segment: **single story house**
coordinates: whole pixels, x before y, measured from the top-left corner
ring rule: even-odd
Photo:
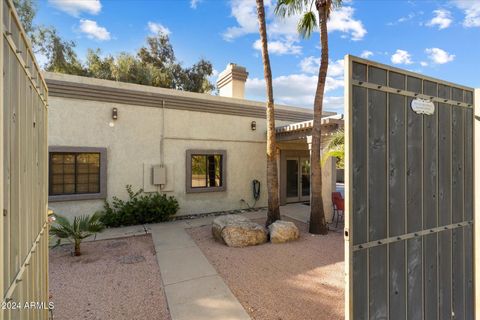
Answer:
[[[90,214],[103,208],[104,200],[114,197],[127,198],[125,185],[132,185],[134,190],[141,188],[146,192],[159,192],[176,197],[180,205],[178,216],[232,210],[252,206],[263,207],[267,205],[266,179],[266,136],[265,103],[244,99],[245,85],[248,74],[245,68],[230,63],[218,78],[219,96],[166,89],[55,73],[45,73],[49,94],[48,142],[49,146],[49,207],[61,214],[71,217],[82,214]],[[308,201],[310,193],[309,160],[309,137],[312,126],[312,109],[276,105],[276,113],[281,203]],[[330,112],[325,112],[324,127],[325,136],[343,126],[343,119]],[[260,181],[260,198],[255,202],[251,185],[254,180]]]

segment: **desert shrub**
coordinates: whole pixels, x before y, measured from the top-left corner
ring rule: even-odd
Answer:
[[[130,184],[125,187],[129,196],[128,200],[122,200],[114,196],[111,202],[105,201],[104,208],[101,219],[104,224],[109,227],[115,227],[168,221],[178,211],[179,207],[178,201],[174,197],[161,194],[157,192],[153,193],[144,193],[143,188],[134,193]]]

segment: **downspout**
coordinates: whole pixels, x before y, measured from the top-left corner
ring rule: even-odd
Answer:
[[[162,99],[162,105],[161,107],[162,111],[162,115],[160,135],[160,167],[164,168],[165,164],[164,145],[165,125],[165,101],[166,100]],[[166,185],[159,185],[160,190],[162,190],[165,186]]]

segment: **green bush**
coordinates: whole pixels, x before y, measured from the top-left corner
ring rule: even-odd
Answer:
[[[175,215],[179,208],[178,202],[173,196],[168,197],[157,192],[153,193],[144,193],[142,188],[136,192],[132,191],[132,185],[125,186],[130,198],[126,201],[122,200],[114,196],[111,204],[106,200],[102,214],[101,220],[107,227],[115,227],[169,221],[173,215]]]

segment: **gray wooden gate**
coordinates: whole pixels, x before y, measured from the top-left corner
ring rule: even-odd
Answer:
[[[347,282],[346,319],[409,319],[474,319],[473,256],[473,89],[347,55],[345,60],[346,98],[347,111],[346,118],[346,204],[347,216],[345,229]],[[411,108],[413,99],[430,107],[422,110],[428,114],[418,113]]]

